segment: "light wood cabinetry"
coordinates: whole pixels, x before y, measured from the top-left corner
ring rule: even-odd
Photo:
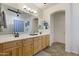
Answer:
[[[43,36],[41,37],[42,41],[42,49],[43,49],[49,45],[49,36],[47,35],[45,36]]]
[[[2,55],[2,44],[0,44],[0,55]]]
[[[30,39],[23,40],[23,55],[26,56],[32,56],[33,54],[33,38],[28,38]]]
[[[35,54],[41,50],[41,43],[42,45],[40,37],[35,37],[34,40],[34,54]]]
[[[5,56],[30,56],[34,55],[38,52],[45,48],[49,45],[49,36],[48,35],[45,35],[36,37],[30,38],[28,38],[20,40],[12,41],[0,44],[0,55]]]
[[[47,35],[43,36],[37,37],[34,38],[34,54],[35,54],[45,48],[49,45],[49,36]]]
[[[3,44],[3,49],[6,49],[11,48],[16,46],[16,41],[11,41],[13,42],[7,42]]]
[[[15,56],[21,56],[22,54],[22,41],[11,41],[13,42],[8,42],[3,44],[3,53],[4,55]]]
[[[45,36],[45,45],[48,46],[49,46],[49,36],[47,36],[49,35]]]
[[[3,50],[3,54],[6,56],[22,56],[22,47],[12,47],[14,48],[10,48]]]

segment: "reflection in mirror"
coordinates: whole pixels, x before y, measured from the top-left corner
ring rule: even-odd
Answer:
[[[2,17],[0,16],[0,36],[1,35],[11,34],[15,32],[24,33],[28,34],[29,33],[33,32],[32,29],[33,27],[31,26],[36,24],[32,23],[34,18],[36,18],[36,16],[26,13],[22,11],[6,5],[5,4],[1,4],[0,7],[0,15],[1,15],[1,12],[4,11],[5,13],[6,18],[5,16],[5,21],[4,25],[6,25],[5,29],[4,27],[1,23],[2,23],[1,19],[2,21]],[[37,33],[38,30],[33,31],[35,32],[36,31]],[[36,22],[38,21],[33,21]],[[18,30],[17,28],[18,26]],[[16,20],[16,21],[15,22],[15,20]],[[16,23],[17,23],[17,24],[16,25]],[[38,23],[37,22],[37,24],[38,24]],[[14,26],[15,26],[15,27],[14,28]],[[37,26],[36,27],[37,29]],[[22,29],[21,30],[21,28],[22,28]],[[20,29],[20,30],[19,31],[19,29]]]
[[[38,33],[38,18],[34,18],[32,24],[32,33]]]
[[[44,21],[43,20],[43,24],[46,30],[47,28],[48,30],[48,22]]]

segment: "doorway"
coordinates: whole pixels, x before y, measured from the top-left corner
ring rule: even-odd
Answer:
[[[60,11],[56,12],[52,14],[51,15],[50,19],[51,17],[51,28],[52,26],[51,32],[53,36],[52,35],[53,39],[53,43],[56,42],[65,44],[65,11]]]

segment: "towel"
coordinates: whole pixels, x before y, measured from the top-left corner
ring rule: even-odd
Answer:
[[[5,27],[3,28],[7,28],[6,21],[5,12],[3,10],[1,15],[2,19],[2,25]]]
[[[0,26],[1,24],[1,11],[0,13]]]

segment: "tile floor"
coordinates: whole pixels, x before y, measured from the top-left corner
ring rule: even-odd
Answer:
[[[71,53],[65,52],[65,45],[64,44],[55,42],[55,43],[52,44],[52,46],[47,48],[35,55],[36,56],[79,56],[78,54]]]

